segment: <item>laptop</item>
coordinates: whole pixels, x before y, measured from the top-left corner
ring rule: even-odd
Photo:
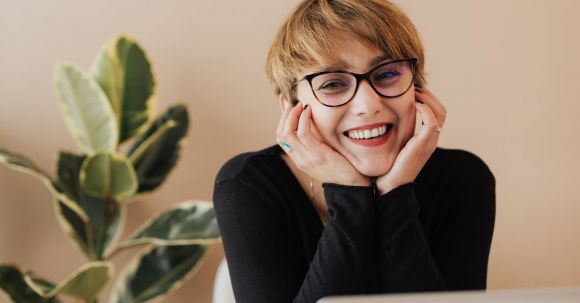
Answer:
[[[408,294],[359,295],[351,296],[333,296],[320,299],[316,303],[541,303],[580,303],[580,286],[573,287],[530,289],[490,290],[486,291],[463,291],[422,293]]]

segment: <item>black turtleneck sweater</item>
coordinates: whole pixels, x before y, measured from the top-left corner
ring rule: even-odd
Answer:
[[[495,219],[495,178],[481,158],[465,151],[437,148],[413,183],[402,185],[381,196],[376,195],[372,187],[361,187],[332,184],[323,184],[325,198],[328,206],[328,223],[323,225],[312,203],[281,156],[281,149],[276,145],[260,151],[237,155],[223,166],[216,179],[213,199],[235,296],[238,303],[251,302],[313,302],[328,295],[486,289],[487,266]]]

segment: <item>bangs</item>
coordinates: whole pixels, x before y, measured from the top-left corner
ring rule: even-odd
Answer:
[[[370,47],[376,48],[389,58],[398,59],[414,56],[413,52],[403,47],[408,41],[400,41],[400,31],[406,32],[406,29],[399,27],[397,23],[388,23],[379,12],[385,8],[378,7],[374,10],[362,5],[349,6],[348,3],[337,3],[333,6],[327,5],[321,5],[325,2],[312,3],[312,5],[320,4],[319,8],[310,8],[297,20],[296,29],[288,32],[289,40],[293,41],[290,54],[302,54],[290,59],[299,65],[301,69],[313,64],[321,64],[333,66],[341,66],[345,63],[334,53],[332,42],[343,33],[349,38],[354,39]]]

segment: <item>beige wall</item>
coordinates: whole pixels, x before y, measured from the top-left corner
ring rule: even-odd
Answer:
[[[425,41],[429,86],[448,107],[448,119],[439,146],[468,149],[481,156],[491,168],[497,179],[497,219],[489,272],[489,287],[494,288],[533,287],[580,284],[580,159],[579,128],[580,100],[577,93],[580,49],[580,2],[575,0],[541,1],[528,0],[414,1],[398,1],[415,22]],[[263,72],[263,60],[274,31],[294,4],[295,0],[157,1],[32,1],[0,0],[0,146],[26,154],[47,170],[52,170],[57,149],[76,149],[58,110],[51,84],[52,65],[59,60],[66,60],[86,68],[102,43],[117,33],[127,33],[139,39],[149,52],[157,71],[162,109],[177,101],[188,103],[193,113],[192,128],[179,165],[159,192],[131,205],[127,231],[131,231],[147,218],[177,202],[193,198],[211,199],[214,176],[223,162],[239,152],[258,149],[273,143],[278,114],[276,103]],[[0,167],[0,262],[18,262],[54,280],[60,280],[84,262],[62,234],[52,214],[50,195],[40,183],[30,177]],[[210,302],[214,270],[223,255],[222,246],[216,246],[199,273],[171,297],[171,302]],[[131,254],[125,252],[114,261],[119,264],[126,261]]]

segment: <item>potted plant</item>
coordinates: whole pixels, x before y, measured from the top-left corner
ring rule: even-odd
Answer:
[[[144,246],[119,275],[108,302],[143,302],[161,299],[195,271],[208,246],[220,240],[215,214],[211,203],[203,201],[189,201],[177,204],[144,224],[123,241],[119,240],[125,220],[127,204],[157,189],[164,181],[177,162],[180,150],[189,125],[189,115],[186,106],[180,104],[172,106],[154,120],[153,110],[157,101],[156,83],[149,59],[141,46],[128,36],[118,36],[105,45],[93,62],[88,74],[73,65],[62,62],[56,65],[54,77],[57,98],[68,128],[79,148],[79,152],[59,151],[55,176],[50,175],[24,156],[0,148],[0,162],[8,167],[31,175],[43,182],[52,194],[56,216],[59,226],[89,261],[60,283],[52,283],[33,272],[14,264],[0,263],[0,294],[16,302],[58,302],[62,296],[70,296],[85,302],[97,302],[99,293],[114,275],[114,264],[108,260],[117,253],[129,247]]]

